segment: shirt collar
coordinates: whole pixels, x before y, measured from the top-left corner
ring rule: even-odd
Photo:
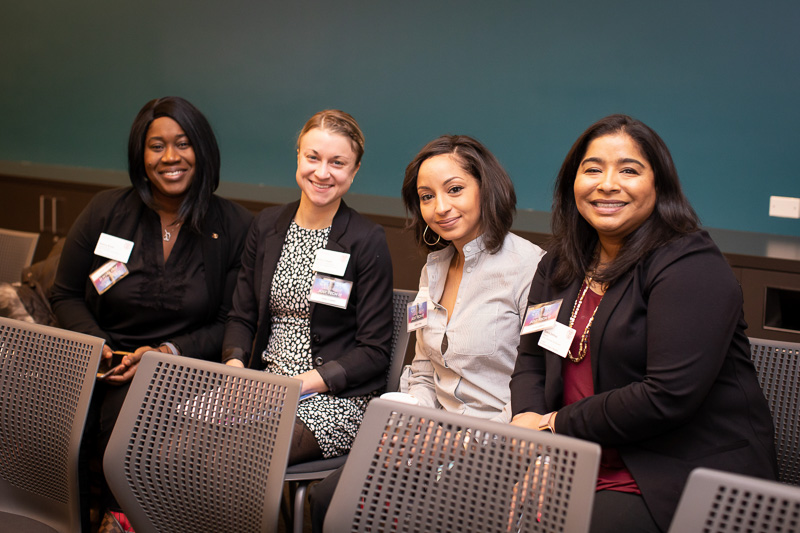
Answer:
[[[479,235],[479,236],[466,244],[465,243],[464,249],[465,259],[469,259],[473,256],[481,252],[485,251],[485,247],[483,235]],[[428,262],[449,261],[456,252],[454,244],[450,244],[446,248],[430,253],[428,257]]]

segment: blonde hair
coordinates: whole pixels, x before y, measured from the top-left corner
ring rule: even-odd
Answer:
[[[299,149],[300,139],[309,131],[316,128],[346,136],[351,140],[353,150],[356,155],[355,165],[359,164],[364,152],[364,135],[355,119],[347,113],[339,110],[330,109],[317,112],[308,120],[300,132],[297,139],[297,148]]]

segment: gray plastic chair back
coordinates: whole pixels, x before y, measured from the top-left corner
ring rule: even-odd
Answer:
[[[147,352],[143,357],[129,390],[104,456],[104,472],[109,485],[137,533],[158,532],[260,532],[276,530],[283,481],[301,385],[301,381],[267,373],[158,352]]]
[[[406,320],[407,312],[407,305],[413,300],[417,293],[416,291],[397,289],[393,289],[393,328],[392,343],[390,355],[390,363],[387,378],[386,392],[391,392],[398,391],[406,352],[408,345],[410,334],[407,330],[407,324]]]
[[[703,468],[697,468],[690,473],[668,533],[728,533],[733,532],[770,533],[779,532],[792,533],[800,531],[800,488],[772,481],[736,474]]]
[[[535,531],[579,533],[588,531],[601,450],[595,443],[422,407],[375,399],[370,404],[328,511],[324,526],[326,533],[359,532],[480,532]]]
[[[19,531],[23,522],[27,523],[25,530],[33,530],[37,521],[59,532],[80,531],[79,491],[77,474],[79,449],[104,341],[98,338],[50,327],[0,317],[0,530]]]
[[[762,390],[769,404],[775,427],[775,441],[779,470],[779,481],[800,486],[800,344],[751,338],[751,354]]]
[[[12,283],[21,281],[21,276],[22,270],[30,265],[38,242],[39,234],[35,233],[17,231],[0,228],[0,282]]]
[[[288,467],[285,480],[291,484],[295,484],[293,493],[295,494],[292,512],[293,532],[298,533],[303,532],[303,511],[305,503],[306,492],[310,481],[323,479],[343,465],[346,461],[347,455],[326,459],[321,459],[293,465]],[[410,334],[407,330],[406,320],[407,306],[416,296],[416,291],[393,289],[393,326],[389,367],[387,371],[387,383],[383,391],[390,392],[398,390]]]

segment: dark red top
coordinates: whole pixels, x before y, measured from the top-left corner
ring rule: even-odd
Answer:
[[[579,363],[575,363],[566,358],[562,364],[562,376],[564,388],[563,398],[565,406],[594,394],[592,370],[591,365],[591,355],[587,338],[586,357]],[[615,448],[603,447],[598,475],[597,490],[612,490],[629,493],[640,494],[638,486],[623,462],[620,456]],[[588,322],[603,297],[595,293],[591,290],[587,290],[575,320],[573,327],[576,331],[569,351],[573,356],[577,357],[579,353],[579,342]],[[585,287],[585,282],[579,292],[579,298]]]

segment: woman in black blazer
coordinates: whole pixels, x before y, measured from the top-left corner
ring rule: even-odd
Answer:
[[[370,398],[384,385],[392,337],[392,265],[383,229],[346,206],[342,200],[360,167],[364,141],[358,125],[351,116],[338,110],[320,111],[308,121],[298,137],[297,181],[302,193],[299,202],[265,209],[258,215],[249,232],[223,342],[223,361],[231,365],[246,366],[303,380],[302,394],[316,394],[300,403],[289,464],[345,454],[351,446]]]
[[[771,416],[751,362],[743,317],[741,289],[726,261],[706,232],[699,230],[697,217],[683,194],[669,151],[655,132],[642,123],[623,115],[612,115],[592,125],[573,145],[559,172],[553,206],[553,239],[535,277],[529,295],[530,305],[563,299],[555,331],[574,329],[574,338],[542,348],[542,332],[523,336],[511,384],[513,424],[594,441],[604,446],[590,531],[666,531],[690,470],[701,466],[775,479],[776,467]]]

